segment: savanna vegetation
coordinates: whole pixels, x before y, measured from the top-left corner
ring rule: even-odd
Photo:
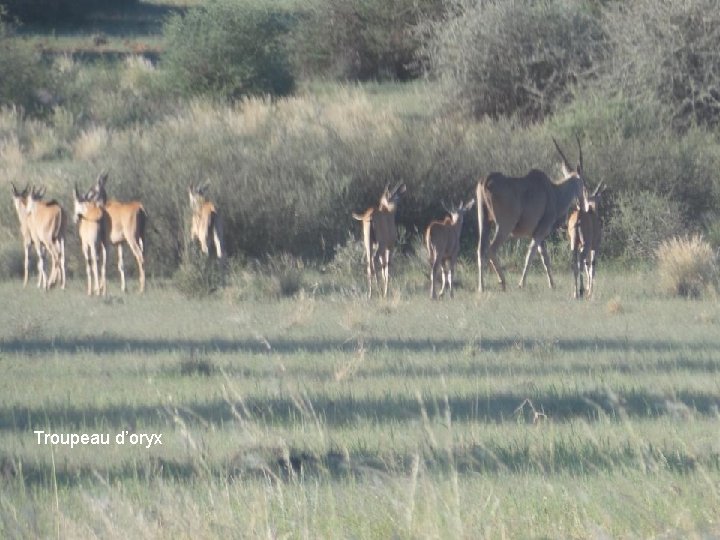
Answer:
[[[720,6],[716,0],[639,1],[305,0],[85,0],[78,2],[0,0],[0,183],[7,195],[0,198],[0,358],[0,536],[204,537],[215,536],[364,537],[556,537],[716,535],[720,477],[717,309],[720,188],[719,92]],[[533,167],[560,176],[554,136],[571,159],[577,159],[576,135],[582,143],[586,180],[591,188],[603,181],[603,245],[593,300],[571,301],[570,256],[562,230],[549,240],[559,290],[549,292],[538,274],[523,292],[475,294],[477,221],[467,214],[454,300],[431,304],[422,232],[427,223],[444,215],[442,204],[469,200],[480,177],[494,170],[521,176]],[[106,168],[110,197],[141,199],[148,213],[146,295],[120,296],[112,254],[107,298],[84,298],[84,265],[72,223],[67,238],[69,289],[62,293],[21,290],[22,253],[10,186],[41,185],[70,212],[74,185],[86,190]],[[400,234],[389,299],[367,301],[359,226],[350,215],[375,203],[383,186],[407,183],[397,214]],[[206,181],[224,222],[227,264],[205,259],[190,241],[188,186]],[[68,447],[37,444],[35,430],[59,433],[163,433],[162,447]],[[501,258],[515,274],[527,244],[508,241]]]

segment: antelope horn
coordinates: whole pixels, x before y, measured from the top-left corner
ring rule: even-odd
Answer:
[[[579,137],[576,132],[575,137],[578,145],[579,153],[579,160],[580,170],[583,171],[584,169],[583,161],[583,157],[581,145]]]
[[[563,160],[563,164],[565,165],[566,169],[570,170],[572,169],[570,165],[568,160],[565,155],[562,151],[558,143],[554,137],[552,137],[552,139],[556,148]]]

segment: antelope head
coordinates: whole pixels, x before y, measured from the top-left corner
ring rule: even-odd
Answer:
[[[11,183],[13,195],[13,202],[17,212],[19,212],[26,210],[29,191],[29,187],[27,184],[22,191],[19,191],[13,183]]]
[[[29,214],[33,212],[37,205],[38,201],[42,200],[45,194],[46,188],[44,187],[37,189],[33,186],[30,191],[29,196],[27,200],[26,211]]]
[[[472,199],[466,203],[461,200],[457,207],[453,206],[449,208],[446,206],[444,202],[441,202],[443,208],[449,215],[451,220],[451,224],[454,225],[463,221],[465,212],[471,209],[475,205],[475,201],[476,200]]]
[[[392,190],[389,189],[389,185],[386,186],[380,200],[379,205],[379,210],[385,210],[390,212],[394,211],[401,195],[406,191],[406,186],[404,183],[400,183]]]
[[[199,209],[202,204],[205,200],[206,196],[206,192],[210,184],[210,180],[206,180],[206,181],[196,186],[191,183],[188,189],[188,193],[190,201],[191,208],[195,211]]]
[[[82,216],[86,213],[87,205],[88,204],[87,197],[80,194],[77,184],[75,184],[74,189],[74,210],[73,215],[75,224],[77,224]]]
[[[107,199],[107,195],[105,187],[108,177],[108,172],[105,168],[99,175],[94,186],[90,188],[84,196],[84,200],[97,203],[101,206],[105,206]]]
[[[588,203],[588,207],[589,211],[593,211],[597,212],[601,201],[601,196],[606,188],[605,184],[601,181],[596,187],[592,194],[586,196]]]

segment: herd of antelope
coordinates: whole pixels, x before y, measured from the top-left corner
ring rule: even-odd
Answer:
[[[542,170],[534,169],[523,177],[509,177],[497,172],[489,174],[478,182],[474,199],[444,208],[448,214],[443,220],[431,222],[426,228],[424,238],[430,265],[430,296],[434,299],[448,290],[453,297],[453,275],[460,249],[460,237],[465,213],[476,205],[479,225],[478,260],[478,291],[484,291],[483,272],[484,260],[488,260],[498,279],[501,288],[505,290],[505,278],[497,253],[500,246],[510,237],[528,238],[530,242],[519,286],[524,286],[528,269],[537,251],[542,260],[550,288],[554,287],[546,244],[547,237],[562,223],[566,222],[572,257],[575,298],[592,295],[596,262],[601,241],[600,198],[604,188],[602,181],[590,195],[583,177],[582,149],[578,138],[579,164],[573,168],[553,137],[555,146],[562,159],[563,178],[554,183]],[[83,195],[75,185],[73,215],[86,265],[88,295],[102,295],[107,293],[106,274],[107,252],[110,246],[116,246],[121,290],[126,291],[123,251],[124,243],[128,245],[137,263],[140,293],[144,291],[145,281],[144,265],[146,213],[141,201],[123,202],[108,198],[105,186],[109,175],[104,171]],[[24,253],[24,287],[29,281],[29,250],[34,245],[37,256],[38,288],[48,289],[58,282],[65,289],[65,237],[68,216],[56,200],[43,201],[45,190],[26,186],[21,192],[12,184],[14,205],[19,219]],[[353,218],[362,222],[367,271],[368,297],[372,296],[373,278],[387,297],[390,279],[391,259],[397,235],[395,216],[399,200],[407,188],[402,182],[392,190],[386,186],[377,205],[367,208],[363,213],[352,213]],[[203,253],[209,255],[211,246],[220,261],[225,256],[222,222],[215,205],[207,196],[208,182],[198,186],[190,185],[188,190],[191,212],[190,240],[198,242]],[[51,269],[49,278],[45,270],[44,259],[46,253],[50,255]],[[442,280],[439,294],[435,291],[438,272]],[[490,242],[490,224],[495,224],[495,232]]]

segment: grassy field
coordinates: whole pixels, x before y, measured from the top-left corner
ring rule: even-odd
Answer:
[[[206,300],[187,300],[161,282],[151,283],[146,296],[118,296],[115,282],[107,299],[85,298],[81,282],[71,282],[68,291],[45,294],[14,281],[0,284],[0,485],[0,537],[175,537],[244,536],[323,538],[712,536],[720,533],[720,430],[720,310],[716,300],[691,301],[665,298],[656,293],[656,276],[649,271],[601,273],[595,300],[571,301],[569,275],[560,275],[558,291],[547,290],[540,272],[533,273],[527,290],[478,294],[462,288],[453,300],[435,302],[402,288],[387,300],[367,300],[359,293],[312,294],[310,286],[292,299],[236,302],[228,292]],[[97,446],[38,444],[36,432],[109,435],[109,444]],[[163,445],[129,444],[132,434],[160,434]],[[127,440],[120,445],[114,437],[125,431]]]

